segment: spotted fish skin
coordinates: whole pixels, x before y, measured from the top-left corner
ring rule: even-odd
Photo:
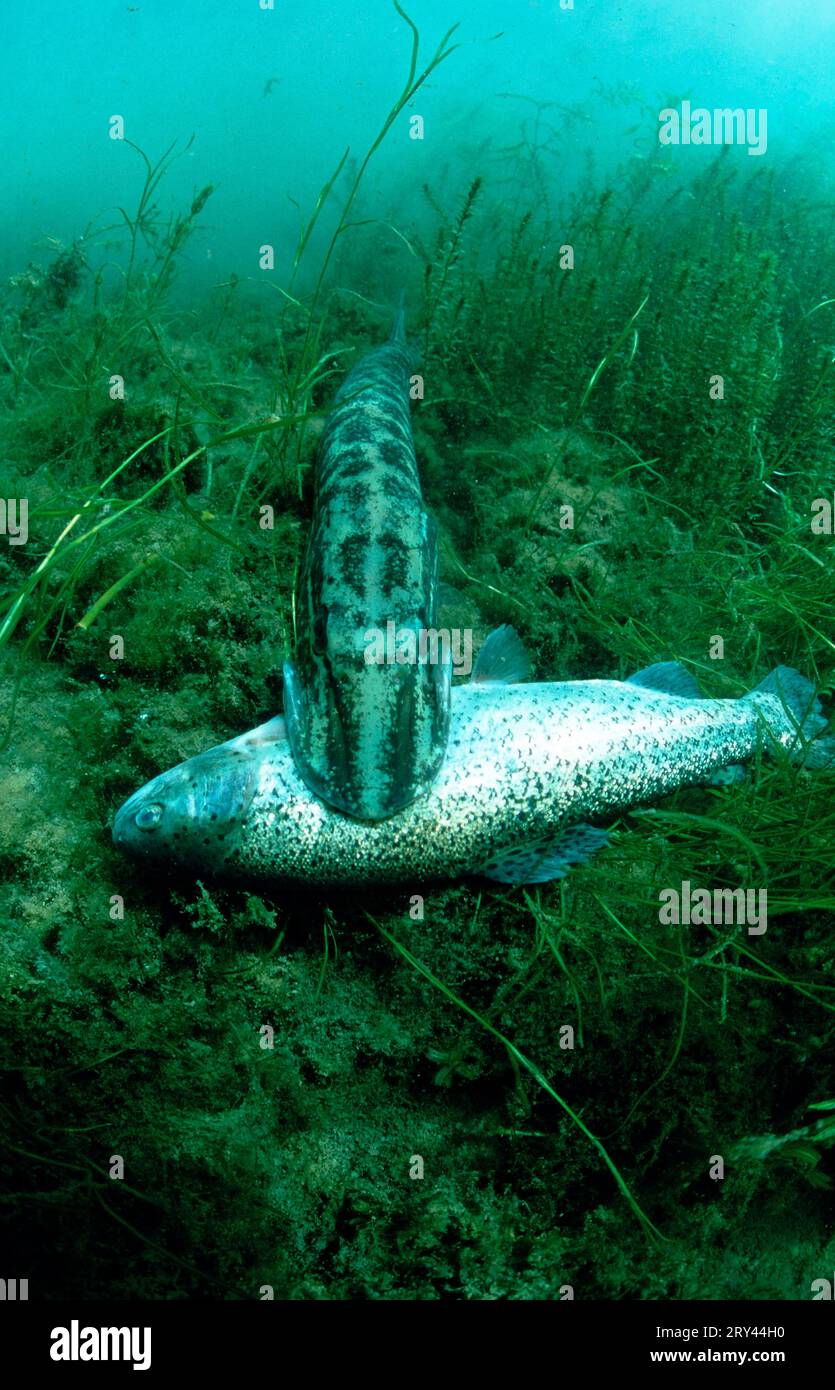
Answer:
[[[451,670],[449,659],[386,665],[368,662],[369,630],[418,633],[435,628],[438,585],[438,549],[435,525],[424,510],[410,421],[410,353],[405,340],[402,305],[390,341],[367,355],[352,369],[336,396],[318,455],[314,514],[297,594],[297,637],[295,661],[285,666],[285,710],[290,747],[304,781],[321,799],[347,814],[369,821],[387,817],[409,803],[432,782],[443,760],[449,725]]]
[[[835,739],[822,735],[826,725],[810,683],[790,668],[780,667],[756,690],[734,701],[694,698],[649,685],[643,672],[631,682],[600,680],[520,686],[472,683],[454,690],[448,754],[431,789],[386,821],[368,825],[334,812],[311,793],[296,770],[281,719],[162,774],[124,805],[114,824],[115,842],[133,853],[174,860],[195,870],[255,878],[275,878],[315,885],[421,881],[482,873],[504,882],[534,882],[557,878],[605,843],[605,834],[590,824],[686,786],[714,781],[727,769],[778,747],[810,767],[835,765]],[[672,663],[649,672],[673,671]]]

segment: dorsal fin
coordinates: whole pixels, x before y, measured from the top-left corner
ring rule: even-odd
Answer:
[[[470,682],[481,683],[508,684],[526,680],[531,675],[531,664],[522,640],[512,626],[505,624],[489,633],[481,646]]]
[[[693,676],[678,661],[670,661],[656,663],[640,670],[626,679],[627,683],[671,694],[689,698],[701,698],[701,692]]]

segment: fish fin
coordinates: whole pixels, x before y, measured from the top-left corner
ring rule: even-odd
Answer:
[[[713,773],[705,779],[702,785],[709,786],[725,786],[736,785],[744,780],[747,775],[746,768],[740,764],[729,764]]]
[[[512,626],[505,624],[490,632],[481,646],[471,678],[472,683],[510,684],[526,680],[531,675],[531,663],[521,638]]]
[[[835,768],[835,736],[823,733],[829,726],[812,683],[794,668],[781,665],[772,670],[756,687],[742,698],[757,705],[771,739],[788,752],[792,759],[809,769]],[[775,721],[771,700],[767,707],[759,700],[760,696],[777,696],[787,717],[782,721]]]
[[[222,747],[246,752],[267,744],[287,739],[286,721],[284,715],[277,715],[263,724],[245,733],[225,742]]]
[[[284,716],[286,721],[288,737],[295,750],[295,746],[299,742],[303,725],[303,706],[304,700],[301,682],[294,666],[291,662],[287,661],[283,664],[283,694]]]
[[[655,663],[626,678],[626,683],[687,698],[701,698],[701,691],[693,676],[677,661]]]
[[[573,865],[587,862],[595,852],[610,843],[606,831],[581,822],[553,836],[543,836],[513,848],[499,852],[478,868],[477,874],[497,881],[516,885],[546,882],[564,877]]]

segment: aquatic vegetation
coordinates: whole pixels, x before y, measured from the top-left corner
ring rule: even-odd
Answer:
[[[495,161],[438,179],[408,218],[364,200],[363,164],[339,163],[299,236],[294,279],[280,296],[229,280],[186,311],[175,300],[185,250],[200,234],[208,185],[170,219],[157,210],[170,160],[136,156],[141,187],[106,258],[97,231],[18,274],[1,296],[0,409],[6,445],[0,496],[29,498],[29,544],[0,548],[4,816],[0,824],[4,1166],[13,1194],[1,1217],[7,1240],[25,1233],[35,1278],[72,1296],[253,1297],[267,1283],[282,1297],[555,1298],[564,1283],[602,1297],[800,1297],[833,1251],[826,1208],[805,1178],[831,1175],[830,1126],[807,1131],[809,1100],[830,1094],[835,1005],[832,783],[782,760],[757,768],[757,796],[743,784],[689,791],[624,817],[608,851],[558,884],[528,890],[475,884],[305,896],[136,873],[109,846],[112,809],[152,773],[275,714],[293,626],[292,583],[310,513],[310,451],[347,350],[377,337],[401,282],[407,284],[426,393],[412,416],[427,498],[440,524],[451,607],[476,632],[510,621],[523,633],[541,678],[620,676],[664,657],[681,660],[714,696],[738,696],[778,663],[792,664],[833,692],[832,537],[809,530],[811,501],[835,496],[831,443],[835,258],[827,213],[779,171],[742,172],[723,155],[684,179],[658,153],[555,200],[541,123],[512,189]],[[659,893],[683,885],[768,890],[768,932],[752,937],[739,922],[661,922]],[[414,48],[407,81],[379,138],[402,116],[423,70]],[[113,1153],[127,1154],[127,1181],[109,1181]],[[715,1153],[727,1160],[722,1182],[708,1176]],[[787,1254],[781,1228],[802,1232]]]

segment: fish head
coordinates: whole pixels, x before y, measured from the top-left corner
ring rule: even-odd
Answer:
[[[287,745],[283,720],[279,717],[248,733],[199,754],[154,777],[119,808],[113,821],[112,838],[118,847],[140,858],[171,862],[207,873],[223,872],[239,845],[242,828],[258,786],[263,759],[277,742]]]
[[[364,646],[342,658],[339,652],[329,653],[328,660],[308,662],[304,677],[289,662],[285,666],[285,711],[290,745],[298,772],[313,794],[343,814],[365,821],[384,820],[405,807],[430,785],[443,761],[449,721],[451,678],[451,660],[435,665],[411,663],[375,664],[364,659],[366,637],[360,633]]]

